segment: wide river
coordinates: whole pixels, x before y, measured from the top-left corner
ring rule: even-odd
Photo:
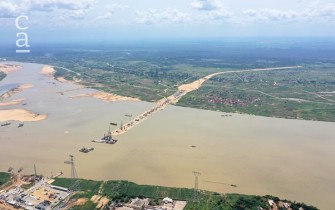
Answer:
[[[154,105],[146,102],[118,102],[110,103],[91,98],[70,98],[79,94],[95,92],[89,89],[78,89],[77,85],[55,81],[52,77],[41,74],[42,65],[34,64],[22,64],[23,68],[8,75],[0,84],[3,88],[13,86],[10,84],[34,84],[32,88],[16,94],[7,100],[25,99],[26,106],[19,105],[0,107],[0,109],[24,108],[40,114],[47,114],[49,119],[38,122],[26,122],[23,128],[17,128],[18,122],[13,122],[10,126],[0,127],[0,171],[6,171],[11,166],[16,170],[22,166],[25,174],[32,174],[36,163],[37,172],[48,176],[63,171],[65,176],[70,176],[70,166],[63,163],[71,153],[75,158],[76,167],[79,177],[100,180],[119,179],[133,181],[140,184],[160,185],[192,188],[194,184],[193,171],[200,171],[199,188],[226,193],[258,194],[262,195],[269,194],[314,205],[322,209],[332,209],[335,205],[335,123],[280,119],[234,114],[230,117],[220,117],[224,113],[171,106],[157,114],[125,134],[117,137],[119,141],[116,145],[109,145],[92,143],[91,140],[100,138],[108,129],[110,123],[130,120],[125,114],[137,115]],[[77,151],[83,146],[96,148],[93,152],[86,154]],[[236,188],[214,182],[239,185]]]

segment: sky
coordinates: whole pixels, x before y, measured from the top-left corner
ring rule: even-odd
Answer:
[[[16,39],[16,35],[19,31],[15,25],[15,18],[20,15],[27,15],[30,19],[21,21],[21,24],[30,27],[26,31],[32,41],[64,41],[130,39],[148,39],[209,38],[271,36],[320,36],[335,37],[335,0],[283,0],[279,1],[269,0],[0,0],[0,42],[9,42]]]

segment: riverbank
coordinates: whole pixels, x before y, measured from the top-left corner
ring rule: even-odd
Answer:
[[[202,190],[196,191],[194,189],[186,188],[180,188],[146,185],[139,185],[132,182],[124,181],[116,181],[112,180],[104,182],[89,180],[79,180],[78,191],[84,192],[74,196],[77,200],[86,198],[88,200],[81,206],[92,204],[89,200],[93,201],[97,197],[108,199],[107,205],[119,204],[121,206],[129,206],[130,200],[137,198],[144,199],[149,198],[149,206],[164,207],[163,199],[169,198],[171,203],[178,201],[186,201],[187,203],[186,207],[180,209],[189,210],[197,209],[200,210],[227,209],[227,210],[240,209],[267,209],[271,209],[284,208],[286,206],[291,206],[291,208],[296,209],[302,208],[305,210],[317,210],[317,208],[301,203],[296,203],[288,200],[284,200],[274,196],[261,196],[237,194],[219,194],[219,193]],[[51,184],[67,188],[71,187],[71,179],[58,178]],[[103,195],[99,194],[103,191]],[[197,195],[195,198],[195,192]]]
[[[20,174],[0,172],[0,209],[5,202],[16,207],[24,207],[24,204],[28,202],[32,205],[38,206],[41,201],[35,200],[39,197],[43,197],[51,203],[53,207],[58,206],[63,209],[77,209],[84,210],[113,208],[118,209],[126,208],[130,210],[143,209],[156,209],[154,208],[177,210],[202,210],[225,209],[229,210],[242,209],[288,209],[292,209],[317,210],[318,208],[301,203],[291,201],[268,195],[263,196],[236,194],[222,194],[214,192],[202,190],[197,190],[189,188],[182,188],[146,185],[139,185],[132,182],[111,180],[105,182],[92,180],[78,179],[74,190],[73,180],[68,178],[60,178],[54,177],[50,178],[32,175],[28,176]],[[26,202],[19,203],[11,201],[12,197],[8,195],[17,189],[20,189],[18,196],[23,195],[21,200]],[[61,203],[53,198],[60,194],[64,194],[66,198],[65,202]],[[55,193],[54,197],[45,197],[45,192],[49,192],[51,196]],[[28,197],[25,195],[34,195]]]

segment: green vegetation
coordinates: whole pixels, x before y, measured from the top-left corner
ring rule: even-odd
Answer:
[[[242,113],[262,116],[283,118],[325,121],[335,121],[335,111],[334,107],[335,101],[335,84],[334,80],[335,76],[334,65],[326,63],[308,64],[304,68],[284,70],[223,74],[215,77],[205,83],[202,88],[185,96],[177,105],[182,106],[217,111]],[[69,80],[80,79],[82,84],[103,91],[125,96],[139,98],[145,101],[156,101],[162,98],[173,94],[179,85],[194,81],[211,73],[229,70],[225,68],[208,68],[185,64],[179,64],[167,66],[161,66],[143,61],[116,60],[109,63],[94,64],[88,60],[79,65],[70,66],[70,68],[79,74],[57,68],[56,77],[62,76]],[[250,66],[255,69],[258,66]]]
[[[98,181],[90,180],[79,179],[80,186],[78,190],[79,192],[74,195],[74,198],[90,198],[94,195],[98,194],[99,190],[100,187],[103,182],[102,181]],[[58,178],[51,184],[58,186],[68,188],[70,188],[71,184],[71,179],[63,178]]]
[[[243,210],[256,210],[260,207],[265,209],[269,209],[268,199],[272,199],[278,204],[281,199],[271,196],[257,196],[233,194],[222,194],[206,191],[199,192],[199,203],[194,203],[193,201],[194,189],[164,187],[160,186],[138,185],[134,183],[126,181],[108,181],[103,183],[102,195],[110,198],[113,202],[122,203],[127,203],[132,198],[140,197],[141,198],[146,197],[152,199],[150,203],[153,204],[159,204],[164,197],[169,197],[175,200],[184,200],[189,201],[186,210]],[[77,192],[73,198],[77,199],[82,198],[90,198],[98,192],[102,182],[89,180],[81,180],[80,185],[79,194]],[[69,179],[61,178],[57,178],[53,185],[68,187],[72,184]],[[89,201],[83,206],[79,206],[73,209],[93,209],[94,204]],[[302,207],[306,210],[316,210],[317,208],[303,204],[296,203],[292,206]]]
[[[139,185],[131,182],[123,181],[109,181],[104,184],[104,194],[114,200],[129,200],[129,198],[139,197],[149,197],[155,199],[160,199],[166,197],[170,197],[173,199],[186,200],[190,200],[193,194],[193,190],[189,189],[181,188],[173,188],[157,186]]]
[[[1,172],[0,173],[0,187],[1,187],[8,184],[10,180],[11,176],[9,173]]]
[[[89,210],[96,209],[96,204],[89,200],[83,205],[79,206],[75,206],[70,209],[72,210]]]
[[[263,116],[296,119],[314,120],[323,121],[335,121],[335,93],[331,93],[335,88],[335,72],[331,66],[324,65],[320,66],[310,66],[299,69],[262,72],[255,72],[232,74],[226,74],[215,77],[206,83],[199,90],[192,92],[181,99],[177,105],[202,109],[213,110],[217,110],[225,112],[235,112]]]
[[[53,46],[53,54],[41,50],[40,56],[24,57],[21,61],[41,62],[41,55],[44,63],[57,66],[55,77],[63,77],[68,80],[80,79],[81,84],[100,90],[124,96],[133,97],[146,101],[156,101],[164,97],[169,96],[176,92],[179,85],[191,82],[212,73],[233,70],[265,68],[302,65],[304,68],[285,70],[225,74],[213,78],[204,84],[202,88],[185,96],[177,105],[209,110],[217,110],[225,112],[235,112],[272,117],[326,121],[335,122],[335,60],[333,55],[335,46],[328,41],[304,42],[300,40],[290,41],[274,40],[267,42],[251,40],[247,42],[223,42],[219,41],[195,43],[191,42],[184,42],[118,46],[75,46],[71,48],[63,46]]]
[[[4,72],[0,71],[0,81],[3,80],[6,76],[6,74]]]

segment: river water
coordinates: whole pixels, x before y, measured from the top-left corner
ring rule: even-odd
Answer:
[[[109,145],[92,143],[91,140],[100,138],[108,129],[110,122],[125,122],[130,119],[123,115],[132,113],[134,117],[154,105],[146,102],[118,102],[110,103],[91,98],[69,98],[79,94],[95,92],[90,89],[78,89],[78,85],[57,82],[52,77],[41,74],[42,64],[22,64],[24,68],[10,74],[0,83],[0,87],[9,87],[14,84],[31,84],[35,86],[13,96],[9,100],[25,98],[26,106],[18,105],[0,108],[24,108],[40,114],[48,114],[48,120],[32,123],[26,122],[24,127],[17,128],[18,122],[12,122],[12,126],[0,127],[0,171],[7,171],[10,165],[16,170],[22,166],[26,175],[34,172],[33,167],[36,163],[37,172],[48,176],[63,171],[65,176],[70,176],[70,166],[63,163],[71,153],[75,158],[76,167],[79,177],[100,180],[116,179],[129,180],[141,184],[161,185],[192,188],[194,184],[193,171],[198,171],[202,174],[199,179],[199,188],[226,193],[269,194],[314,205],[322,209],[331,209],[335,204],[334,196],[335,192],[335,123],[280,119],[234,114],[230,117],[220,117],[224,113],[171,106],[123,135],[116,138],[120,141],[114,145]],[[96,148],[92,153],[84,154],[77,151],[83,146]],[[237,189],[222,183],[238,185]]]

